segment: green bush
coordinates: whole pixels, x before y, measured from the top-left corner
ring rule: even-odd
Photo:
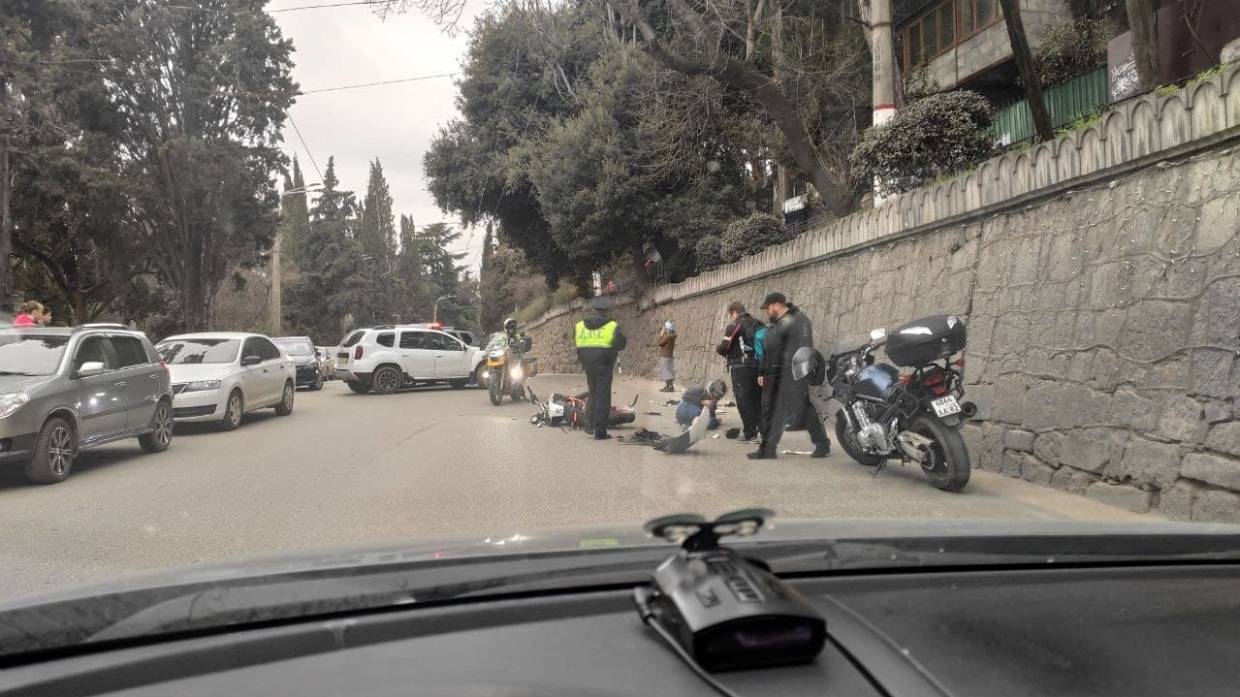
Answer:
[[[1042,86],[1046,88],[1062,84],[1106,65],[1106,46],[1114,31],[1113,22],[1101,19],[1082,19],[1055,25],[1047,32],[1035,57],[1035,67]]]
[[[761,252],[770,247],[792,239],[792,235],[779,218],[763,213],[756,213],[744,218],[737,219],[727,226],[720,240],[722,262],[729,263],[736,261],[743,257]]]
[[[969,169],[994,154],[991,106],[984,97],[972,91],[959,90],[929,96],[914,102],[885,123],[867,130],[849,158],[854,174],[862,180],[878,179],[881,195],[907,191],[944,176]]]
[[[716,235],[705,235],[698,240],[694,248],[697,270],[704,271],[717,267],[723,263],[721,238]]]

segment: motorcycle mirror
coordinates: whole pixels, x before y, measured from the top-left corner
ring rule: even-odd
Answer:
[[[881,341],[886,338],[886,330],[882,328],[875,328],[870,333],[870,337],[871,341],[876,343]]]

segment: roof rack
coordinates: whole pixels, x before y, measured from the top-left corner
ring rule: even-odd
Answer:
[[[86,323],[74,327],[74,331],[79,331],[89,329],[119,329],[128,331],[132,330],[128,326],[120,323]]]

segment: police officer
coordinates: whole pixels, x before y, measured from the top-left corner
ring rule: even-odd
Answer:
[[[507,344],[511,350],[521,353],[528,352],[532,346],[532,339],[523,333],[518,331],[518,324],[515,318],[510,317],[505,320],[503,325]]]
[[[589,393],[589,410],[586,416],[586,425],[597,441],[611,438],[607,431],[611,400],[613,374],[618,352],[625,348],[627,341],[616,322],[606,317],[607,301],[603,298],[596,298],[592,304],[592,309],[575,327],[575,341],[579,361],[586,376]]]

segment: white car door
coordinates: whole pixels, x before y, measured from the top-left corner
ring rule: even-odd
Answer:
[[[242,346],[241,357],[241,385],[245,401],[245,410],[250,411],[270,405],[273,401],[270,360],[266,355],[258,337],[246,338]]]
[[[435,352],[432,345],[431,339],[434,335],[430,332],[422,330],[401,330],[399,340],[399,355],[403,370],[409,376],[416,380],[427,380],[435,378]]]
[[[441,333],[431,333],[429,339],[434,350],[435,364],[435,376],[440,379],[466,378],[470,375],[471,367],[467,364],[468,356],[465,346],[461,341],[449,335]]]
[[[283,388],[286,382],[291,379],[290,370],[292,362],[273,342],[261,337],[256,339],[263,360],[261,376],[266,386],[267,404],[277,404],[283,398]]]

